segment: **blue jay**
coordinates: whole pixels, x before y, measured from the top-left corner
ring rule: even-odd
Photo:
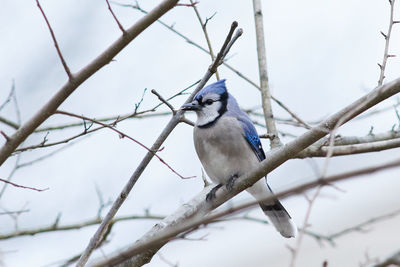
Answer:
[[[206,198],[207,201],[211,201],[215,195],[217,189],[224,185],[230,190],[233,188],[235,179],[254,168],[266,157],[256,130],[252,122],[245,112],[240,109],[237,102],[233,96],[226,91],[225,80],[221,80],[204,88],[196,94],[192,102],[182,106],[183,110],[195,111],[197,115],[197,120],[194,129],[194,143],[197,154],[207,174],[213,182],[219,184],[210,191]],[[293,237],[297,234],[297,229],[290,216],[278,199],[267,201],[261,201],[269,196],[274,195],[266,181],[260,180],[246,190],[257,200],[260,200],[259,204],[264,212],[281,235],[287,238]]]

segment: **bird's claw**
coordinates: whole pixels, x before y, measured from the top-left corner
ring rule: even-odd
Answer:
[[[212,187],[211,191],[206,195],[206,201],[211,201],[216,197],[216,193],[218,189],[223,185],[221,184],[216,185],[213,189]]]
[[[227,190],[230,191],[232,190],[235,182],[238,177],[238,175],[234,175],[230,178],[229,179],[226,185]]]

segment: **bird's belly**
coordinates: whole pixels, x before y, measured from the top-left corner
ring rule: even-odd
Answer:
[[[200,160],[207,174],[213,182],[225,184],[231,177],[235,175],[239,176],[249,171],[258,164],[258,160],[242,136],[243,142],[232,142],[229,146],[223,145],[224,146],[218,145],[211,141],[204,140],[201,145],[201,150],[207,153],[199,153]]]

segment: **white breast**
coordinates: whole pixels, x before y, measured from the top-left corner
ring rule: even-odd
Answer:
[[[258,163],[258,159],[247,142],[243,134],[243,131],[238,121],[234,117],[223,116],[218,120],[216,124],[208,128],[201,128],[195,127],[194,132],[194,141],[197,154],[207,174],[213,181],[213,182],[225,184],[228,179],[234,175],[238,175],[239,176],[255,167]]]

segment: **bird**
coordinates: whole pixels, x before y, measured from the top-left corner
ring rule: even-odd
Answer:
[[[181,108],[184,112],[189,111],[194,111],[197,116],[197,120],[194,126],[193,137],[195,149],[202,165],[205,171],[212,181],[217,184],[206,196],[206,201],[211,201],[215,196],[216,192],[220,187],[225,186],[228,190],[232,190],[235,180],[242,175],[257,167],[258,163],[266,158],[259,136],[253,123],[247,114],[241,110],[235,98],[227,91],[225,78],[205,87],[198,92],[190,103],[184,104]],[[284,237],[289,238],[294,237],[297,233],[297,228],[289,214],[280,202],[274,195],[265,176],[265,182],[263,178],[259,180],[253,185],[246,189],[258,202],[263,211],[268,217],[278,232]],[[265,199],[272,196],[272,200],[265,201]]]

